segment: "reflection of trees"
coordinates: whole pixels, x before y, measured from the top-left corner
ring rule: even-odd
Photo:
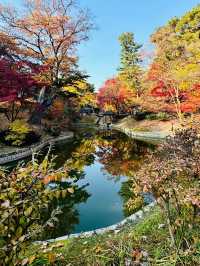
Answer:
[[[58,207],[62,210],[62,213],[56,216],[57,218],[55,222],[55,225],[41,236],[42,239],[46,239],[58,237],[69,233],[73,232],[75,227],[79,222],[79,214],[75,207],[75,205],[86,201],[90,195],[85,189],[88,184],[84,186],[79,187],[77,183],[78,180],[83,179],[85,175],[84,170],[84,166],[93,164],[95,157],[95,142],[92,140],[84,140],[79,143],[71,153],[71,158],[66,160],[63,167],[68,168],[68,175],[65,177],[61,176],[59,180],[58,179],[54,180],[54,175],[48,176],[45,182],[50,188],[51,190],[55,188],[61,192],[58,193],[51,198],[48,205],[48,209],[44,211],[43,218],[46,219],[50,216],[51,212]],[[63,162],[66,155],[59,153],[59,156],[56,164],[56,168]],[[73,191],[69,190],[69,193],[63,193],[66,189],[73,187]]]
[[[128,216],[134,213],[140,209],[145,204],[143,196],[141,194],[137,194],[134,190],[134,185],[135,187],[134,180],[129,179],[128,181],[122,182],[121,188],[119,193],[123,200],[123,211],[125,216]]]
[[[103,166],[103,170],[114,178],[122,176],[131,177],[125,182],[123,182],[120,190],[120,194],[124,203],[124,214],[127,216],[136,211],[145,203],[142,196],[137,194],[137,187],[132,178],[143,163],[143,158],[146,153],[148,153],[152,146],[142,142],[131,139],[125,135],[115,132],[111,132],[108,134],[100,134],[96,135],[91,139],[76,140],[74,148],[69,145],[57,151],[59,155],[57,159],[56,167],[62,165],[68,169],[68,176],[59,180],[53,180],[52,177],[46,183],[50,182],[51,186],[55,186],[60,189],[61,192],[69,187],[74,187],[74,192],[66,195],[59,195],[51,200],[49,209],[50,210],[43,215],[49,215],[54,208],[58,206],[62,208],[63,213],[59,215],[55,226],[44,235],[43,238],[51,238],[60,236],[68,233],[73,232],[75,225],[79,223],[79,214],[75,208],[76,204],[87,201],[89,195],[84,187],[79,187],[77,181],[84,178],[85,176],[84,168],[94,163],[96,157]]]
[[[71,159],[66,162],[66,166],[70,168],[71,169],[75,169],[81,171],[83,171],[84,167],[90,165],[94,162],[95,158],[95,154],[96,148],[95,143],[95,139],[86,139],[81,142],[79,147],[76,148],[74,152],[72,152],[71,157]]]
[[[123,176],[132,177],[139,168],[143,161],[143,157],[149,150],[153,146],[142,142],[134,140],[128,137],[123,134],[120,134],[120,138],[118,135],[115,139],[113,137],[111,140],[100,138],[98,141],[98,149],[97,153],[100,161],[103,165],[103,169],[110,174],[114,176]]]
[[[42,235],[42,239],[46,239],[58,237],[73,232],[73,231],[75,227],[79,222],[79,214],[77,210],[75,208],[75,204],[81,203],[82,202],[86,202],[89,196],[90,196],[86,190],[85,189],[86,186],[78,187],[78,185],[74,186],[74,193],[70,193],[66,194],[61,193],[52,198],[48,205],[48,210],[44,211],[43,217],[46,219],[46,218],[50,216],[51,212],[58,207],[61,209],[62,213],[56,216],[56,220],[54,226],[53,226],[47,231]],[[55,182],[54,185],[56,185],[56,189],[60,188],[60,191],[65,190],[70,187],[70,183],[68,182]]]
[[[128,180],[122,183],[121,188],[119,192],[123,200],[123,205],[124,215],[128,216],[141,208],[145,204],[144,199],[142,195],[137,193],[137,185],[134,179],[135,174],[139,169],[144,162],[143,161],[144,155],[148,153],[152,150],[153,146],[149,144],[139,141],[134,140],[124,135],[120,135],[115,138],[106,139],[100,138],[98,141],[98,152],[99,160],[103,165],[103,170],[111,175],[116,178],[117,177],[124,176],[128,177]]]

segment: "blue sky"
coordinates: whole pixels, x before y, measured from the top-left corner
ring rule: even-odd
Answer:
[[[90,40],[80,45],[78,50],[80,61],[80,69],[86,71],[90,76],[90,82],[94,84],[97,90],[101,86],[106,79],[114,76],[119,65],[120,51],[120,47],[118,41],[118,36],[123,32],[133,32],[138,43],[144,44],[144,49],[151,49],[149,38],[156,28],[165,24],[171,17],[182,15],[193,7],[200,3],[200,0],[77,0],[82,7],[88,7],[94,17],[94,21],[98,29],[90,33]],[[0,3],[13,3],[14,0],[0,0]],[[15,0],[15,3],[19,5],[24,0]]]
[[[120,49],[118,41],[118,36],[123,32],[131,31],[135,33],[135,37],[138,42],[144,44],[145,49],[146,48],[150,47],[149,38],[150,34],[153,33],[156,28],[163,25],[171,18],[175,16],[180,16],[200,2],[196,0],[80,0],[81,5],[89,8],[93,14],[95,22],[98,28],[98,30],[92,32],[91,34],[90,40],[79,47],[80,68],[86,71],[91,76],[90,81],[95,85],[97,90],[101,86],[106,79],[115,75],[117,69],[119,65],[119,61]]]

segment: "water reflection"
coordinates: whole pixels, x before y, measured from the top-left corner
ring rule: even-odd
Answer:
[[[134,178],[128,179],[133,176],[143,162],[144,155],[153,149],[153,145],[134,140],[121,133],[113,131],[107,132],[99,132],[91,135],[87,138],[80,136],[70,143],[56,147],[53,153],[57,155],[56,162],[56,168],[65,165],[69,170],[69,177],[73,180],[73,184],[76,189],[71,197],[59,197],[51,202],[50,210],[58,206],[62,208],[63,213],[59,216],[55,227],[45,234],[44,238],[51,238],[61,236],[70,233],[91,230],[110,225],[119,221],[139,209],[144,203],[144,198],[142,195],[136,196],[133,187]],[[56,186],[61,189],[71,185],[69,182],[70,178],[62,181],[48,180],[50,187]],[[47,217],[48,213],[43,214]]]
[[[54,222],[54,226],[48,228],[48,231],[44,232],[44,233],[41,237],[41,239],[48,239],[57,237],[61,236],[65,234],[68,234],[74,231],[76,226],[79,222],[79,213],[77,209],[75,208],[75,204],[83,202],[86,202],[89,196],[90,196],[86,189],[86,184],[85,186],[79,187],[77,185],[77,188],[73,194],[69,196],[63,195],[59,195],[56,199],[55,197],[50,201],[48,205],[48,209],[44,210],[43,217],[44,221],[48,219],[52,211],[58,207],[61,208],[62,211],[63,212],[56,216],[57,220]],[[58,182],[58,187],[65,189],[69,187],[69,183],[65,182]]]

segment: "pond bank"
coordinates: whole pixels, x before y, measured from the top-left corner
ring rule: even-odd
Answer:
[[[113,125],[113,129],[119,130],[120,131],[126,134],[131,137],[136,139],[148,141],[148,140],[153,141],[160,141],[164,140],[168,136],[172,134],[172,131],[178,128],[178,125],[176,120],[165,121],[151,120],[147,120],[137,121],[129,116],[119,121],[115,124]]]
[[[53,145],[57,143],[62,141],[66,141],[72,139],[74,135],[73,132],[66,132],[55,138],[53,137],[47,137],[40,141],[40,142],[25,148],[13,148],[9,149],[9,151],[4,150],[3,152],[0,152],[0,165],[23,159],[30,156],[34,153],[39,151],[45,147],[49,145]]]
[[[131,223],[132,225],[132,223],[136,224],[148,214],[152,211],[153,207],[156,205],[156,201],[153,201],[153,202],[145,206],[140,210],[119,222],[113,225],[98,229],[80,233],[73,234],[69,234],[64,236],[53,239],[51,239],[43,241],[36,241],[35,243],[39,244],[47,242],[52,243],[50,242],[54,242],[66,240],[72,238],[82,238],[94,236],[99,235],[101,235],[105,233],[112,232],[117,233],[123,228],[127,225]]]
[[[149,214],[144,217],[139,223],[124,227],[119,233],[110,232],[100,235],[96,235],[86,238],[70,238],[66,240],[53,243],[32,244],[27,247],[24,258],[31,257],[35,258],[34,262],[43,261],[53,255],[56,261],[52,263],[44,264],[45,265],[68,265],[72,266],[95,265],[124,265],[128,266],[135,265],[147,266],[154,265],[174,265],[179,263],[180,259],[179,255],[176,256],[174,252],[174,248],[171,244],[169,233],[162,211],[159,206],[155,206]],[[183,255],[183,261],[184,265],[199,265],[199,253],[200,249],[197,245],[196,253]],[[193,228],[192,231],[193,235],[198,235],[198,228]]]

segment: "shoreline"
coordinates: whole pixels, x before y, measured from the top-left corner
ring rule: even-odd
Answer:
[[[53,145],[59,142],[63,141],[70,140],[74,137],[74,133],[72,132],[67,132],[67,134],[62,134],[59,136],[55,138],[51,137],[46,138],[48,139],[43,140],[36,144],[30,146],[26,148],[13,148],[13,151],[5,153],[0,154],[0,165],[2,165],[20,160],[26,158],[30,156],[34,153],[39,151],[45,147],[49,145]]]
[[[125,118],[112,125],[112,129],[120,131],[132,138],[144,141],[161,142],[165,140],[168,136],[172,135],[173,131],[177,129],[178,128],[178,124],[177,120],[169,120],[165,121],[155,120],[143,120],[137,121],[131,117],[129,116]]]
[[[44,240],[40,241],[35,241],[32,243],[37,244],[50,243],[55,242],[62,241],[73,238],[85,238],[94,236],[99,235],[110,232],[118,233],[122,228],[130,223],[138,224],[144,217],[146,215],[151,212],[151,211],[156,205],[156,201],[154,201],[149,204],[145,206],[135,213],[126,218],[119,222],[109,226],[88,231],[84,232],[68,234],[63,236],[51,239]]]

